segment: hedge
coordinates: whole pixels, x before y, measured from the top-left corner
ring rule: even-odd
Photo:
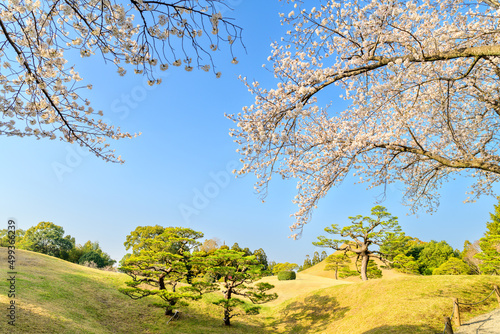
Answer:
[[[296,273],[293,271],[282,271],[278,273],[278,280],[295,280],[296,278]]]

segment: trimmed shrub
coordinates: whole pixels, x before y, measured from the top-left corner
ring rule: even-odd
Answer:
[[[293,271],[282,271],[278,273],[278,280],[295,280],[296,278],[296,273]]]

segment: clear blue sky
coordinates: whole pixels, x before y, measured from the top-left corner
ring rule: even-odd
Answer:
[[[302,238],[296,241],[288,238],[293,218],[288,216],[297,209],[291,202],[296,192],[294,181],[272,181],[266,202],[262,203],[254,193],[253,186],[255,179],[252,175],[236,179],[225,170],[234,168],[239,158],[228,132],[233,123],[224,117],[224,113],[237,113],[244,106],[252,103],[253,98],[237,78],[240,74],[260,81],[263,86],[272,87],[274,77],[262,67],[270,52],[270,44],[282,35],[278,12],[291,10],[277,1],[231,0],[234,11],[229,13],[244,30],[243,35],[247,53],[237,48],[238,65],[230,65],[230,55],[220,52],[215,59],[222,74],[221,80],[201,71],[186,72],[182,69],[168,70],[162,84],[151,89],[143,84],[143,78],[131,74],[123,78],[117,75],[113,66],[105,66],[98,57],[77,60],[81,76],[94,86],[91,97],[94,109],[103,109],[105,119],[127,131],[144,133],[139,138],[109,142],[126,161],[123,165],[108,163],[81,151],[79,147],[55,141],[0,137],[2,185],[0,196],[0,223],[6,227],[8,217],[16,218],[19,228],[27,229],[41,221],[50,221],[61,226],[81,244],[89,240],[98,241],[105,252],[119,261],[126,252],[123,243],[127,234],[140,225],[184,226],[203,232],[207,238],[217,237],[230,246],[235,242],[252,250],[263,248],[271,261],[302,263],[305,256],[319,249],[310,244],[331,223],[346,224],[349,216],[360,214],[368,215],[381,190],[365,191],[366,185],[354,185],[349,179],[322,200],[310,223],[305,227]],[[462,249],[464,240],[478,240],[484,232],[485,224],[497,201],[492,197],[484,197],[474,204],[462,204],[470,180],[458,178],[442,188],[441,205],[437,213],[430,215],[422,211],[419,215],[407,216],[408,209],[401,205],[401,191],[395,187],[389,188],[383,205],[397,217],[406,234],[425,240],[446,240],[455,248]],[[65,166],[64,172],[57,174],[54,168]],[[202,199],[198,193],[208,193],[210,198]],[[333,100],[341,92],[330,91]]]

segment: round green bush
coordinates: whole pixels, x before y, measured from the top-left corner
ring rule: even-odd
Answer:
[[[79,260],[79,264],[83,264],[86,262],[94,262],[98,268],[100,268],[104,267],[104,261],[100,255],[100,254],[95,251],[91,251],[82,255]]]
[[[282,271],[278,273],[278,280],[295,280],[296,278],[296,273],[293,271]]]

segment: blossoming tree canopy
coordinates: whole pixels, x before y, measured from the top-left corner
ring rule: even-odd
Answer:
[[[91,108],[91,102],[82,95],[81,90],[86,88],[91,89],[93,85],[81,85],[81,77],[74,67],[66,65],[65,53],[76,49],[83,58],[98,54],[115,65],[119,74],[123,76],[128,70],[147,76],[149,85],[159,84],[161,80],[154,74],[168,69],[169,65],[183,66],[187,72],[197,68],[213,72],[217,78],[221,74],[214,69],[211,52],[218,50],[221,44],[228,44],[232,56],[234,42],[241,39],[241,28],[229,21],[217,10],[226,5],[223,0],[202,0],[160,1],[136,0],[120,1],[108,0],[8,0],[0,2],[0,101],[2,116],[0,123],[0,134],[11,136],[33,136],[40,138],[60,139],[71,143],[76,142],[107,161],[122,162],[104,142],[106,138],[131,138],[131,134],[122,132],[117,128],[106,124],[98,118],[104,114]],[[232,63],[237,63],[233,55]]]
[[[476,182],[471,188],[469,200],[492,191],[491,187],[500,177],[499,137],[500,115],[500,31],[498,27],[500,15],[497,0],[486,3],[450,0],[433,1],[361,0],[357,1],[329,1],[306,10],[296,3],[291,13],[281,14],[283,24],[290,28],[281,41],[273,43],[270,57],[277,86],[271,89],[260,87],[259,83],[244,81],[255,96],[255,103],[238,114],[229,116],[238,126],[230,132],[239,146],[244,164],[238,174],[255,173],[258,178],[257,188],[265,195],[266,186],[275,172],[285,178],[298,178],[298,193],[294,201],[299,207],[293,229],[301,228],[308,220],[319,199],[348,176],[353,175],[372,187],[383,186],[400,181],[406,186],[404,201],[414,210],[421,206],[434,209],[438,202],[438,189],[453,173],[472,176]],[[338,86],[345,91],[342,97],[349,106],[342,111],[320,103],[328,92],[332,93],[332,86]]]

